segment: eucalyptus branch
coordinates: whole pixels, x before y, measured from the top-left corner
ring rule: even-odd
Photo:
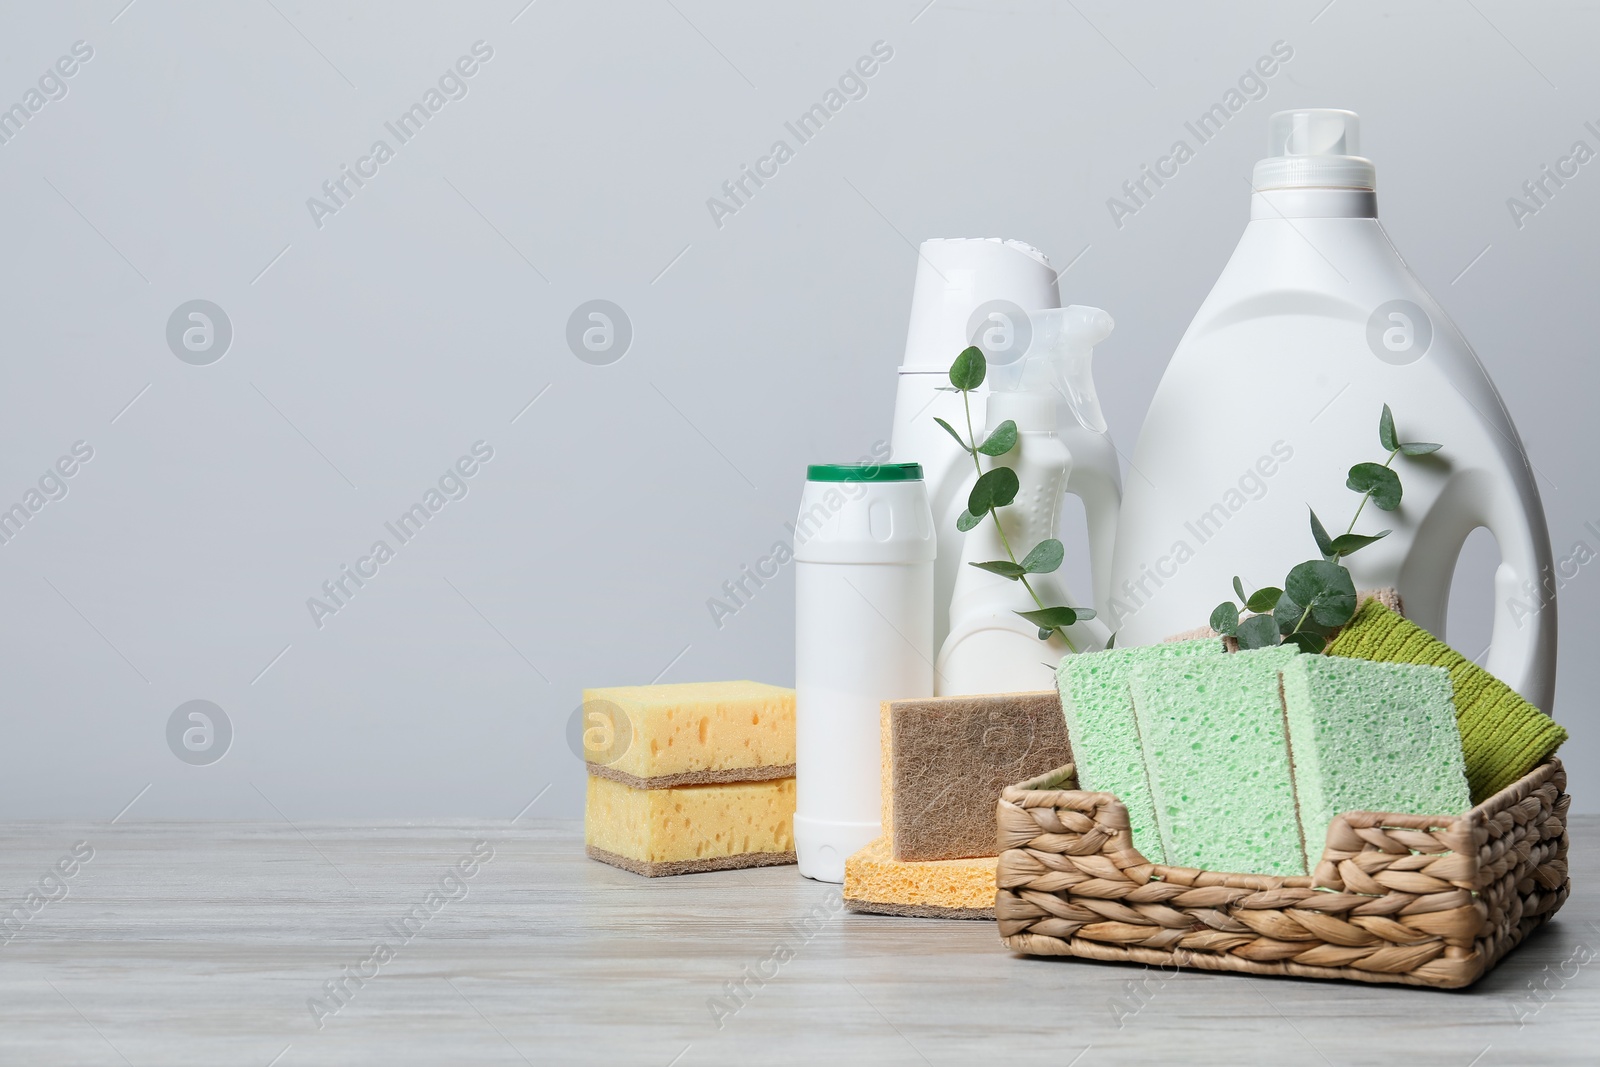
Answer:
[[[1438,451],[1443,446],[1429,442],[1400,442],[1390,407],[1384,404],[1379,423],[1379,441],[1388,454],[1383,463],[1363,462],[1350,468],[1346,486],[1362,495],[1344,534],[1331,538],[1313,510],[1309,512],[1311,531],[1322,558],[1301,563],[1289,572],[1283,588],[1265,587],[1247,596],[1238,576],[1232,582],[1244,610],[1255,613],[1241,621],[1240,606],[1226,600],[1213,611],[1210,621],[1213,630],[1235,637],[1243,648],[1267,647],[1286,640],[1309,652],[1322,652],[1331,633],[1353,617],[1357,605],[1353,579],[1341,560],[1392,533],[1387,529],[1371,535],[1354,533],[1355,526],[1369,501],[1381,510],[1391,512],[1399,508],[1403,494],[1400,479],[1392,466],[1395,456],[1419,457]]]
[[[1015,612],[1038,627],[1041,640],[1058,633],[1071,652],[1078,650],[1065,630],[1076,622],[1095,617],[1093,609],[1047,606],[1029,580],[1027,575],[1049,573],[1060,567],[1065,551],[1059,539],[1049,538],[1036,545],[1019,560],[1010,543],[997,510],[1012,503],[1021,487],[1014,469],[997,463],[987,472],[982,469],[980,453],[997,459],[1017,447],[1018,433],[1015,423],[1009,419],[996,426],[982,443],[978,443],[971,419],[970,393],[983,383],[987,362],[978,347],[968,347],[958,355],[949,372],[951,385],[961,392],[967,433],[965,437],[942,419],[935,419],[973,459],[977,476],[965,510],[956,522],[959,530],[965,533],[976,527],[986,515],[993,521],[1007,559],[972,563],[976,567],[1020,583],[1036,606],[1035,610]]]

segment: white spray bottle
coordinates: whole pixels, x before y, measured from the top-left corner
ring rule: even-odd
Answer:
[[[1442,639],[1453,571],[1464,540],[1478,526],[1491,531],[1503,556],[1495,576],[1495,619],[1486,668],[1547,712],[1555,688],[1556,610],[1542,588],[1551,571],[1550,543],[1534,472],[1501,399],[1465,338],[1408,268],[1377,219],[1374,167],[1359,155],[1357,115],[1347,110],[1296,110],[1271,116],[1268,157],[1255,166],[1250,221],[1232,257],[1182,339],[1152,400],[1131,465],[1142,475],[1131,480],[1120,517],[1108,625],[1118,631],[1118,645],[1144,644],[1203,624],[1217,603],[1230,598],[1234,574],[1251,587],[1280,585],[1289,568],[1318,554],[1309,529],[1308,504],[1332,533],[1342,533],[1358,498],[1344,486],[1351,465],[1385,458],[1376,432],[1382,405],[1391,405],[1401,440],[1443,443],[1443,451],[1414,460],[1398,459],[1404,494],[1397,512],[1364,511],[1358,533],[1394,532],[1345,561],[1358,588],[1396,587],[1409,617]]]
[[[1016,613],[1040,607],[1023,583],[970,565],[990,561],[1021,561],[1041,542],[1059,536],[1062,499],[1077,485],[1087,487],[1086,509],[1093,532],[1096,514],[1108,512],[1100,536],[1111,536],[1120,497],[1115,450],[1109,440],[1092,379],[1092,350],[1114,327],[1104,310],[1078,305],[1030,313],[1031,342],[1025,356],[1016,362],[991,366],[984,427],[976,436],[982,442],[1008,419],[1019,429],[1016,449],[996,459],[981,457],[985,471],[1001,464],[1016,471],[1020,488],[1015,499],[965,534],[950,607],[950,628],[935,666],[935,688],[939,696],[1051,689],[1055,664],[1066,654],[1103,648],[1110,634],[1097,619],[1082,619],[1065,630],[1070,644],[1058,632],[1041,641],[1039,627]],[[1045,607],[1088,607],[1069,592],[1057,569],[1026,575],[1026,581]],[[962,454],[969,467],[967,492],[978,476],[971,457]]]

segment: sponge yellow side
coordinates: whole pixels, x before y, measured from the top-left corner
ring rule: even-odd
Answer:
[[[997,859],[993,857],[927,861],[894,861],[889,839],[880,837],[846,859],[843,895],[850,911],[943,918],[993,918],[995,914]]]
[[[584,689],[584,705],[596,705],[592,716],[586,708],[585,757],[594,771],[638,785],[675,785],[690,781],[729,781],[792,776],[795,759],[795,693],[790,689],[749,681],[730,681]],[[588,730],[592,718],[598,727]]]
[[[795,806],[795,779],[651,789],[637,789],[613,780],[589,776],[586,801],[585,842],[590,856],[648,875],[670,874],[794,862],[792,823]]]

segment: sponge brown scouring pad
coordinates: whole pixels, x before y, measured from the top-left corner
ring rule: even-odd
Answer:
[[[997,855],[996,803],[1003,788],[1072,762],[1072,754],[1057,692],[1037,692],[888,701],[881,705],[883,828],[894,861],[950,860]]]

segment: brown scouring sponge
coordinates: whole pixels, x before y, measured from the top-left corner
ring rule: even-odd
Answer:
[[[996,856],[996,805],[1002,789],[1073,761],[1058,693],[1054,691],[890,701],[881,704],[883,827],[887,847],[894,860],[916,862]]]

